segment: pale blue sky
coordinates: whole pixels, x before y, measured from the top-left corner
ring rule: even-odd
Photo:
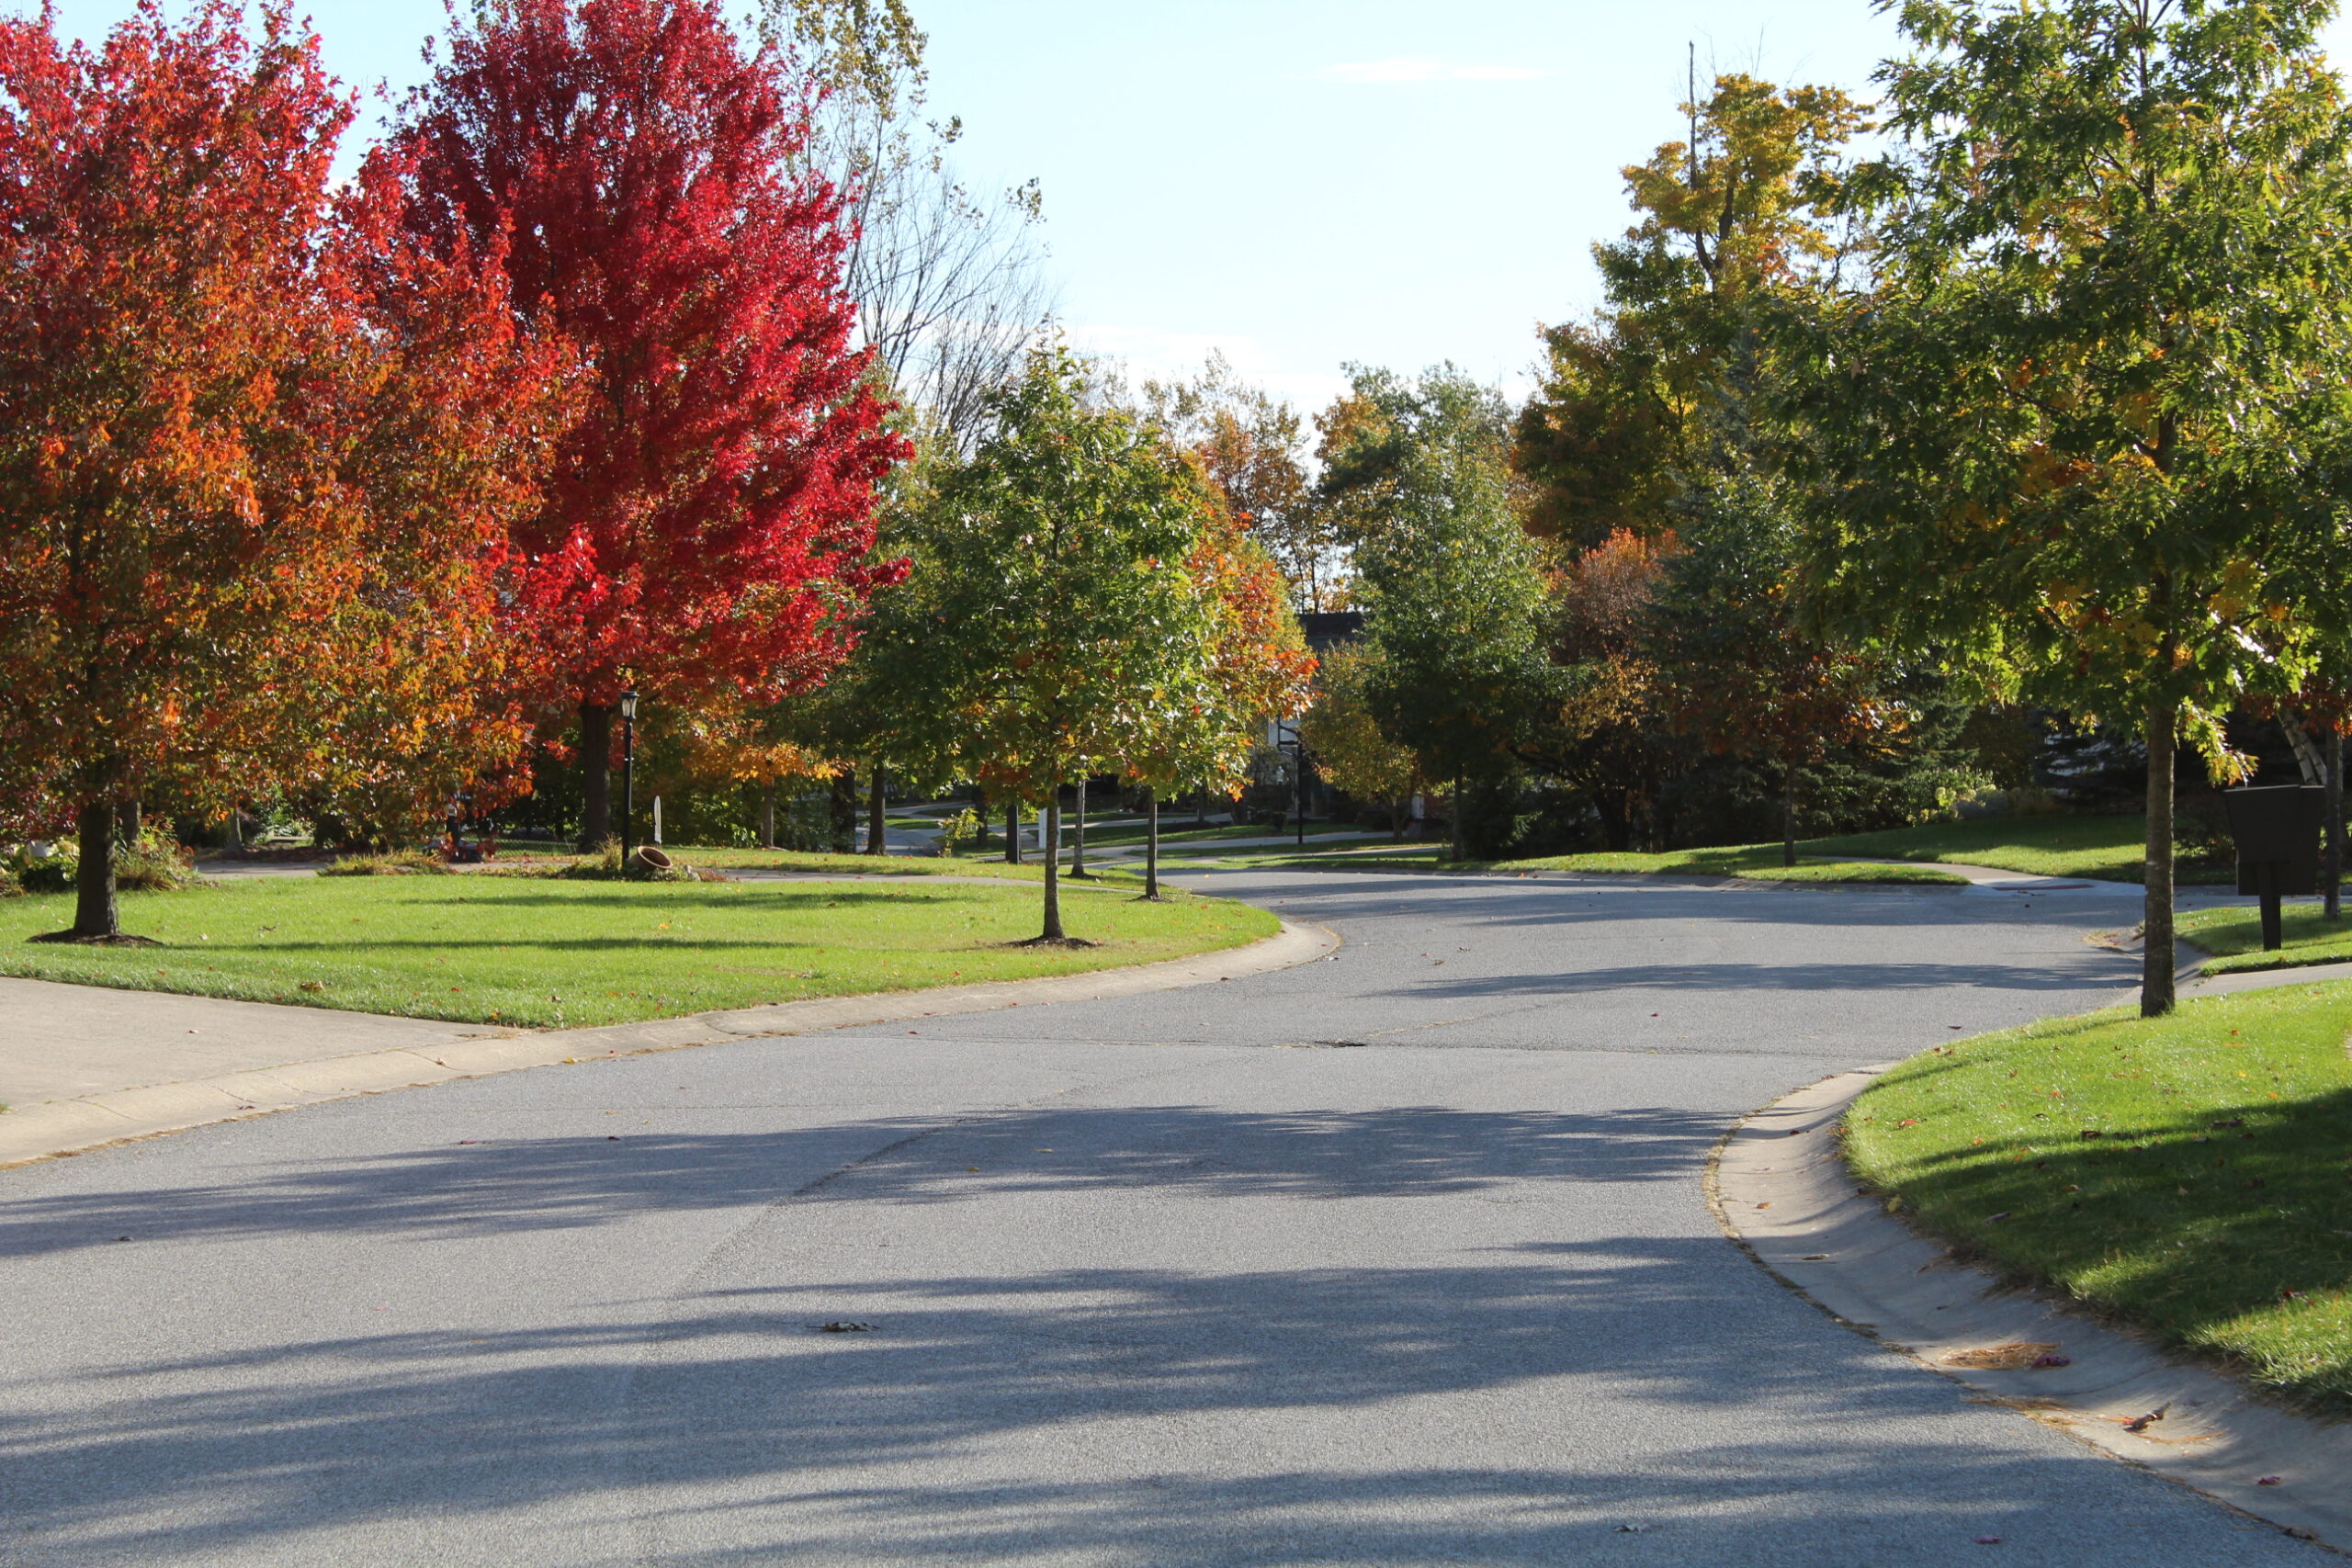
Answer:
[[[1696,41],[1701,63],[1868,91],[1871,68],[1898,40],[1862,0],[912,0],[932,40],[933,108],[965,119],[962,164],[976,185],[1043,181],[1054,272],[1073,335],[1148,374],[1182,369],[1217,345],[1243,370],[1311,407],[1335,391],[1349,359],[1413,369],[1447,357],[1517,393],[1535,355],[1534,325],[1581,312],[1596,301],[1589,246],[1625,224],[1619,168],[1676,135],[1687,41]],[[418,42],[443,21],[440,0],[312,0],[330,65],[349,82],[404,86],[419,76]],[[101,30],[131,9],[130,0],[58,0],[65,31]],[[2331,30],[2337,55],[2352,48],[2352,28]]]

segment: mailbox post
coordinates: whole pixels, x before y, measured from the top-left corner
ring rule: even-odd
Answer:
[[[2237,892],[2258,897],[2264,951],[2276,951],[2283,943],[2281,900],[2287,895],[2309,895],[2317,891],[2321,830],[2326,811],[2324,788],[2292,785],[2233,789],[2222,794],[2237,853]]]

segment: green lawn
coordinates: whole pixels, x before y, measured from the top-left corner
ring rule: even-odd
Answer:
[[[2352,919],[2327,922],[2317,905],[2290,905],[2282,910],[2282,936],[2285,945],[2276,952],[2262,952],[2258,907],[2234,906],[2183,913],[2177,919],[2178,935],[2216,956],[2202,967],[2205,975],[2271,969],[2352,960]]]
[[[1800,841],[1800,854],[1865,857],[1981,864],[2030,874],[2141,883],[2143,879],[2144,820],[2143,815],[2093,816],[2051,814],[1941,823]],[[2227,883],[2235,880],[2231,866],[2180,865],[2177,880],[2190,884]]]
[[[2191,1000],[2168,1018],[2147,1021],[2117,1010],[1971,1038],[1911,1059],[1870,1088],[1846,1118],[1846,1148],[1856,1170],[1931,1229],[1963,1243],[2008,1272],[2132,1317],[2169,1343],[2226,1359],[2256,1382],[2335,1416],[2352,1416],[2352,1063],[2344,1047],[2352,1025],[2352,984],[2330,982]]]
[[[1041,951],[1007,945],[1036,934],[1041,912],[1035,886],[908,882],[901,884],[651,883],[431,876],[255,879],[122,898],[124,929],[164,941],[163,949],[27,945],[24,937],[71,923],[70,894],[0,900],[0,975],[537,1028],[595,1025],[810,998],[1074,973],[1177,957],[1251,942],[1278,929],[1273,915],[1228,901],[1178,897],[1160,906],[1136,902],[1130,889],[1067,888],[1064,923],[1072,935],[1102,942],[1097,949]]]

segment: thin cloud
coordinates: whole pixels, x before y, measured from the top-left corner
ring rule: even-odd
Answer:
[[[1340,63],[1325,67],[1316,73],[1321,78],[1356,85],[1447,82],[1498,82],[1535,80],[1554,75],[1554,72],[1521,66],[1474,64],[1418,57],[1403,57],[1377,61]]]

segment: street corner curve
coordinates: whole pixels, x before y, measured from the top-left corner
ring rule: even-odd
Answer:
[[[2352,1425],[2330,1425],[2283,1408],[2216,1370],[2169,1356],[2135,1336],[2098,1324],[2053,1297],[2009,1284],[1915,1230],[1852,1174],[1842,1153],[1841,1128],[1847,1108],[1892,1063],[1837,1074],[1788,1094],[1739,1121],[1716,1142],[1705,1173],[1706,1201],[1725,1235],[1775,1279],[1842,1325],[1969,1389],[1972,1402],[2007,1407],[2294,1537],[2352,1555]],[[2050,1365],[1969,1366],[1991,1348],[2050,1347]]]

